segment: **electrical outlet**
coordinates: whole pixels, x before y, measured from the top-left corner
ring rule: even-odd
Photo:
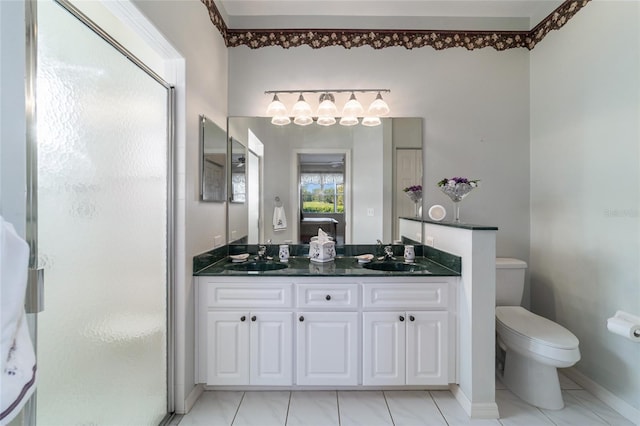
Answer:
[[[367,216],[373,217],[374,215],[374,209],[372,208],[367,208]]]
[[[435,238],[432,236],[426,236],[426,245],[433,247],[435,246]]]
[[[223,238],[221,235],[218,235],[214,236],[214,248],[215,248],[219,247],[223,245]]]

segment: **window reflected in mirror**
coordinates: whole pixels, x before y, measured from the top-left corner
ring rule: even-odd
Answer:
[[[298,154],[300,212],[299,239],[302,243],[308,243],[311,237],[317,235],[319,228],[328,234],[339,244],[344,244],[345,232],[345,153],[330,153],[326,154]]]

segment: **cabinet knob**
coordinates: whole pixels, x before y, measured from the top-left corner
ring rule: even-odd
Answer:
[[[255,322],[257,319],[257,317],[256,316],[252,316],[251,318],[252,319],[250,320]]]
[[[410,321],[413,321],[411,322],[415,321],[415,317],[411,315],[412,316],[409,316]]]
[[[331,300],[331,296],[330,295],[326,295],[325,299],[328,301]]]
[[[304,316],[300,316],[299,319],[300,322],[303,322],[304,320]]]
[[[246,316],[243,315],[240,319],[243,323],[246,319]]]
[[[399,315],[399,319],[402,323],[405,319],[405,317],[401,315],[400,317]]]

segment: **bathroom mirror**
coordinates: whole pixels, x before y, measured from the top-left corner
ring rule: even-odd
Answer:
[[[222,202],[226,201],[226,171],[227,153],[226,132],[205,116],[201,114],[200,119],[200,154],[201,181],[200,200],[208,202]]]
[[[381,126],[369,127],[359,125],[350,127],[337,125],[325,127],[314,124],[307,126],[275,126],[265,117],[229,117],[228,124],[231,158],[237,150],[244,152],[247,171],[245,177],[246,203],[240,208],[229,203],[228,238],[230,244],[286,243],[299,244],[304,243],[321,228],[336,238],[339,244],[374,244],[379,239],[387,244],[398,239],[398,217],[416,217],[414,204],[402,189],[408,186],[422,184],[422,118],[383,118]]]

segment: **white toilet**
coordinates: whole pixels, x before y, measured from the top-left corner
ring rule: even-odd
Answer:
[[[580,359],[579,342],[575,335],[560,325],[528,311],[520,305],[524,287],[525,272],[527,265],[524,261],[510,258],[496,258],[496,320],[498,373],[506,387],[529,404],[546,409],[562,409],[564,406],[556,368],[564,368],[572,366]]]

